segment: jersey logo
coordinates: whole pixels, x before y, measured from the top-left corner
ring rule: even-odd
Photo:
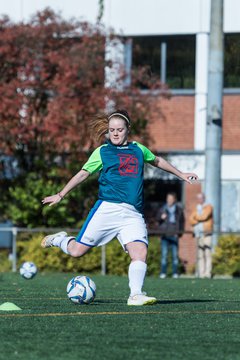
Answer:
[[[120,162],[119,168],[119,172],[121,176],[125,176],[136,177],[138,173],[138,159],[134,156],[131,154],[118,154]]]

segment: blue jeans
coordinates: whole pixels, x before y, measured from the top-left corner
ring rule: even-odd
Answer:
[[[172,265],[173,275],[178,273],[178,236],[162,236],[161,241],[161,272],[162,274],[166,274],[167,272],[167,263],[168,247],[171,246],[172,254]]]

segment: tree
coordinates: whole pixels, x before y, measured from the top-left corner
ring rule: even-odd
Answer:
[[[105,86],[104,72],[106,66],[111,67],[111,61],[105,59],[105,49],[106,31],[100,23],[93,25],[75,20],[67,21],[49,9],[38,12],[27,24],[23,23],[13,24],[7,16],[0,20],[0,118],[1,122],[0,133],[0,155],[12,157],[17,164],[18,171],[15,179],[0,184],[5,198],[4,203],[0,204],[0,212],[5,217],[14,218],[15,223],[24,226],[35,226],[44,215],[41,208],[41,193],[43,197],[44,182],[49,190],[51,183],[57,179],[58,185],[64,183],[75,171],[79,170],[95,143],[89,135],[89,122],[96,114],[105,110],[107,99],[118,107],[127,108],[133,119],[133,133],[148,139],[146,128],[149,117],[149,96],[142,94],[136,84],[144,81],[149,83],[148,88],[155,87],[156,82],[148,77],[144,68],[132,73],[132,84],[120,92],[119,87],[109,88]],[[61,207],[58,219],[49,213],[44,225],[62,224],[62,218],[70,225],[73,221],[65,215],[68,211],[75,216],[77,211],[81,212],[80,217],[84,217],[89,206],[88,202],[76,210],[76,203],[72,197],[66,207]],[[37,195],[37,205],[32,199],[32,207],[27,206],[32,193]],[[122,82],[125,75],[123,69],[120,68],[117,81]],[[24,193],[28,194],[27,199]],[[53,172],[48,171],[53,168]]]
[[[134,78],[131,88],[121,93],[113,89],[106,89],[104,85],[104,68],[106,64],[104,56],[105,37],[103,28],[98,25],[94,26],[83,22],[73,21],[66,21],[49,9],[37,13],[28,24],[12,24],[8,18],[3,18],[0,22],[0,93],[1,97],[0,110],[1,125],[0,132],[0,151],[5,154],[11,154],[18,158],[21,169],[31,171],[47,169],[56,160],[56,156],[70,153],[72,158],[84,158],[85,150],[91,148],[92,143],[89,137],[89,120],[100,111],[104,111],[106,98],[113,99],[116,105],[126,106],[135,117],[137,125],[135,129],[139,135],[146,126],[146,116],[148,108],[148,99],[135,87]],[[119,76],[119,82],[124,75],[123,71]]]
[[[21,157],[30,168],[34,168],[36,160],[44,161],[53,155],[71,150],[72,144],[75,144],[75,152],[81,150],[86,144],[87,137],[81,135],[86,133],[87,127],[87,119],[104,106],[103,68],[104,48],[103,36],[89,25],[84,23],[68,23],[48,9],[42,13],[38,13],[27,26],[23,24],[13,25],[5,18],[1,23],[1,38],[0,45],[1,59],[0,82],[0,92],[2,100],[0,107],[1,127],[0,134],[1,148],[4,153],[10,152],[15,155],[20,153]]]

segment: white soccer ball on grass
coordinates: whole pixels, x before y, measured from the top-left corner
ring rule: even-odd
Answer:
[[[86,276],[82,275],[74,277],[70,280],[67,286],[67,295],[70,300],[74,303],[77,304],[87,304],[92,303],[94,299],[96,294],[96,286],[93,280]]]
[[[37,266],[32,262],[27,261],[29,262],[24,262],[21,266],[19,271],[21,276],[26,279],[32,279],[37,273]]]

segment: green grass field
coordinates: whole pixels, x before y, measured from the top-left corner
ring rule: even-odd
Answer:
[[[194,359],[235,360],[240,359],[240,280],[224,280],[172,279],[160,280],[156,278],[146,278],[145,289],[151,296],[156,296],[159,300],[156,305],[141,307],[128,307],[126,303],[128,295],[128,282],[127,277],[108,276],[91,276],[97,286],[97,295],[94,303],[87,305],[74,305],[66,297],[66,285],[74,274],[38,274],[33,280],[25,280],[17,274],[3,272],[0,276],[0,303],[11,302],[22,308],[22,311],[8,312],[0,311],[0,359],[8,360],[15,359],[35,360],[44,359],[53,360],[122,359],[126,360],[144,359],[148,360],[155,359],[172,360],[179,359],[190,360]]]

